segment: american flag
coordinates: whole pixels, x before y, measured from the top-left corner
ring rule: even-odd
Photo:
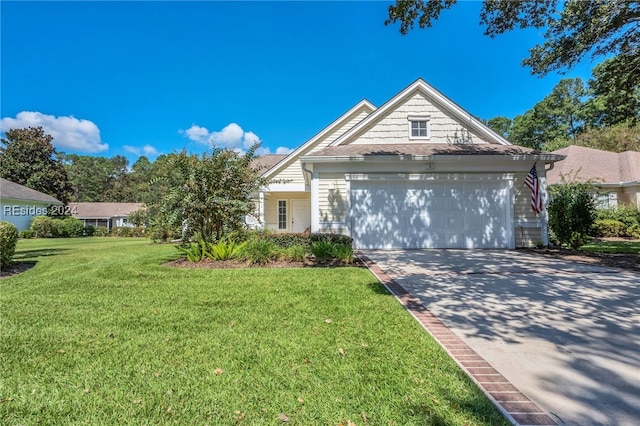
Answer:
[[[537,173],[536,166],[535,163],[527,175],[524,184],[532,191],[531,198],[531,206],[533,210],[538,215],[543,209],[542,194],[540,188],[540,184]]]

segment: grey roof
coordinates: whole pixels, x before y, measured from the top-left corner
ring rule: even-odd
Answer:
[[[286,157],[289,155],[287,154],[266,154],[255,158],[252,162],[252,166],[260,171],[260,174],[263,175],[277,164]]]
[[[0,177],[0,198],[5,199],[20,200],[53,204],[64,204],[50,195],[49,195],[10,181]]]
[[[623,182],[640,181],[640,152],[634,151],[628,151],[620,153],[599,150],[575,145],[570,146],[553,152],[553,153],[567,156],[565,160],[555,166],[547,175],[549,184],[561,183],[562,176],[579,181],[587,181],[592,180],[598,183],[617,184]]]
[[[428,144],[409,143],[405,144],[354,144],[335,146],[331,146],[309,154],[308,157],[339,156],[364,156],[387,155],[412,155],[423,156],[446,155],[517,155],[538,154],[541,153],[532,149],[513,145],[483,144],[461,144],[457,145],[443,144]]]
[[[140,203],[125,203],[91,202],[81,202],[79,203],[69,203],[69,207],[74,217],[81,219],[94,219],[120,217],[126,217],[131,213],[137,210],[144,208],[144,204]]]

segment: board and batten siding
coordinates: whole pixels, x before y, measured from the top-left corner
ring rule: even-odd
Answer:
[[[430,139],[416,139],[415,141],[421,143],[468,143],[481,144],[487,142],[476,134],[470,131],[461,123],[451,117],[427,100],[421,93],[417,92],[394,110],[384,117],[371,128],[356,138],[353,144],[396,144],[412,142],[409,138],[409,125],[408,116],[427,116],[429,121]]]
[[[267,229],[278,232],[289,232],[291,226],[290,219],[292,204],[292,200],[310,200],[310,193],[306,192],[273,192],[269,193],[266,193],[264,197],[264,228]],[[287,229],[278,229],[278,200],[283,200],[287,201],[287,215],[288,213]]]
[[[317,143],[314,147],[309,149],[308,151],[303,152],[298,156],[303,156],[320,150],[328,146],[340,136],[353,127],[370,114],[368,112],[362,111],[334,132],[328,135]],[[304,177],[300,162],[297,157],[295,161],[275,176],[275,179],[279,179],[286,180],[288,184],[295,184],[304,185]]]
[[[319,227],[318,232],[328,232],[348,234],[349,230],[347,219],[347,214],[349,195],[344,173],[321,173],[318,179],[318,191]]]

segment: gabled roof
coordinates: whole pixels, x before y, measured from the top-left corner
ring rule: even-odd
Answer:
[[[333,142],[331,146],[343,145],[350,142],[375,125],[381,119],[394,110],[408,98],[418,92],[422,93],[427,99],[442,110],[448,113],[471,130],[486,138],[487,142],[495,144],[506,145],[512,144],[485,125],[457,104],[420,78],[392,98],[359,123]]]
[[[326,136],[334,132],[351,119],[351,118],[364,111],[371,112],[375,110],[375,106],[367,100],[365,99],[357,104],[310,139],[287,156],[264,174],[265,177],[271,178],[277,175],[281,171],[290,165],[302,155],[306,154],[311,150]]]
[[[251,164],[253,168],[258,169],[260,175],[263,175],[282,160],[288,156],[288,154],[267,154],[254,158]]]
[[[596,183],[613,184],[640,182],[640,152],[634,151],[629,151],[618,153],[599,150],[575,145],[570,146],[553,152],[555,154],[565,155],[566,159],[555,166],[547,175],[549,184],[561,183],[562,176],[579,181],[587,181],[592,180]]]
[[[97,219],[101,219],[117,217],[125,217],[137,210],[144,208],[144,204],[140,203],[130,203],[86,202],[81,202],[79,203],[69,203],[69,207],[74,217],[82,219],[89,219],[93,218]]]
[[[0,198],[21,201],[26,201],[39,202],[51,204],[64,204],[50,195],[49,195],[10,181],[0,177]]]

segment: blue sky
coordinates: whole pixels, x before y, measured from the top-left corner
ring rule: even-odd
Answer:
[[[141,153],[153,158],[185,147],[192,152],[203,152],[209,143],[241,149],[259,139],[266,153],[285,152],[299,146],[364,97],[378,106],[418,78],[422,78],[476,116],[483,118],[520,115],[548,94],[561,77],[589,77],[592,62],[586,61],[564,75],[553,74],[540,79],[519,65],[531,47],[542,40],[538,30],[518,30],[492,39],[483,35],[479,22],[480,2],[463,2],[443,14],[433,27],[401,36],[397,26],[384,26],[388,2],[12,2],[1,1],[1,130],[40,124],[54,136],[54,145],[63,152],[105,156],[126,155],[133,163]]]

